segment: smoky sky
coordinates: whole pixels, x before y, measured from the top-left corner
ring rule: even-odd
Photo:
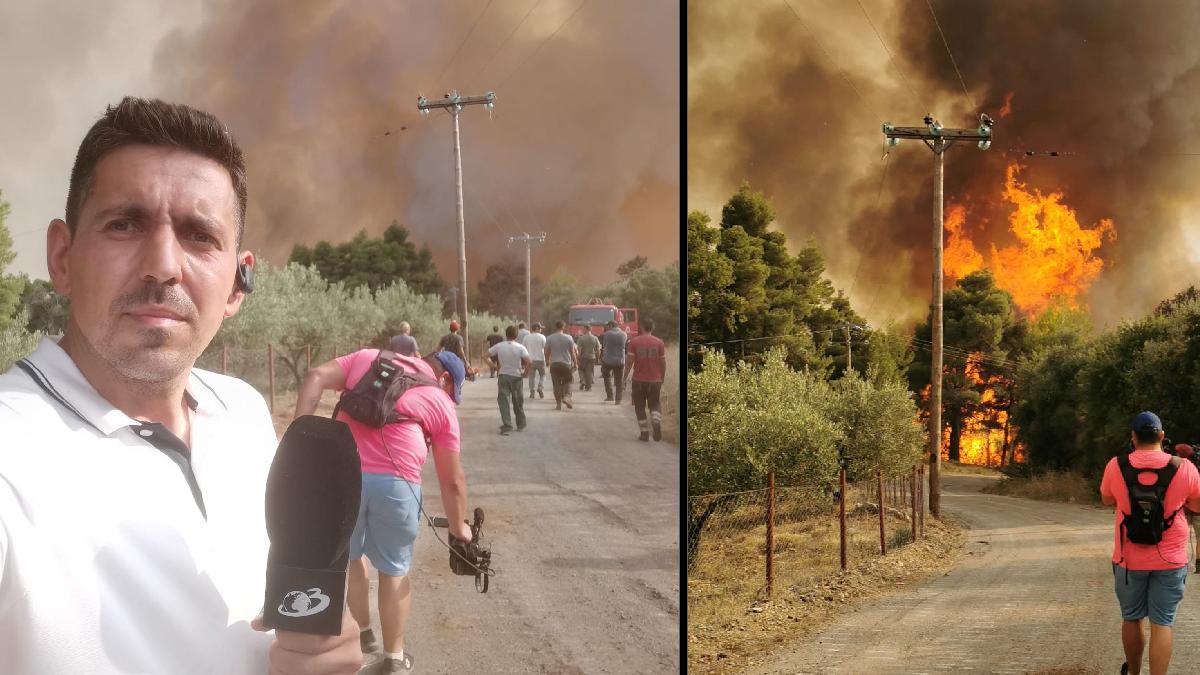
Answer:
[[[101,11],[89,3],[6,3],[0,33],[0,88],[16,102],[0,130],[0,189],[14,208],[8,224],[17,241],[16,270],[44,277],[44,226],[62,213],[68,173],[79,140],[106,105],[126,94],[164,98],[211,111],[231,128],[247,158],[249,197],[245,245],[276,264],[285,261],[294,244],[347,240],[361,229],[377,236],[395,219],[431,248],[443,279],[457,285],[457,237],[451,116],[442,110],[418,115],[417,95],[437,99],[453,89],[466,96],[496,91],[495,110],[467,106],[460,117],[469,286],[474,288],[488,263],[524,257],[506,249],[508,234],[548,232],[547,242],[534,250],[534,272],[543,278],[560,269],[593,283],[614,279],[617,265],[640,253],[657,266],[678,259],[680,147],[680,8],[678,2],[556,0],[346,1],[223,0],[214,2],[145,3],[117,2]]]
[[[981,251],[1013,244],[1001,195],[1006,165],[1015,158],[1025,167],[1020,180],[1043,193],[1060,191],[1085,228],[1104,218],[1113,219],[1118,237],[1098,249],[1105,266],[1084,299],[1100,326],[1143,315],[1162,299],[1196,282],[1200,253],[1200,135],[1200,44],[1194,37],[1200,6],[1190,2],[985,2],[981,0],[932,1],[932,5],[966,86],[965,93],[925,0],[862,0],[858,2],[786,0],[754,3],[688,2],[688,209],[703,209],[718,219],[720,206],[744,179],[773,199],[779,226],[796,245],[812,239],[827,258],[832,279],[873,322],[915,319],[928,310],[931,267],[933,155],[920,142],[903,142],[885,159],[880,122],[917,127],[928,111],[948,127],[975,127],[981,110],[996,118],[995,141],[987,152],[959,143],[945,154],[945,201],[965,203],[970,210],[967,232]],[[1024,156],[1022,150],[1059,151],[1061,157]],[[1001,119],[999,112],[1010,92],[1012,113]]]

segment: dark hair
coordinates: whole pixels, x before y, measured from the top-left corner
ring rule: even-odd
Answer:
[[[565,326],[565,322],[562,320],[556,320],[555,322],[555,326],[556,330],[562,330]]]
[[[499,327],[498,326],[494,326],[493,328],[493,332],[497,332],[499,331]]]
[[[652,332],[655,326],[654,320],[648,317],[641,320],[641,327],[645,332],[650,333]]]
[[[146,99],[126,96],[119,104],[107,106],[105,114],[93,124],[81,142],[70,176],[65,219],[73,236],[84,203],[93,186],[96,166],[106,155],[124,146],[143,145],[180,148],[215,161],[228,171],[237,200],[237,245],[240,249],[244,227],[247,199],[246,172],[242,151],[226,127],[214,115],[185,105],[168,103],[157,99]]]
[[[506,327],[505,332],[506,339],[512,340],[517,338],[518,332],[518,327],[510,325]]]
[[[1133,431],[1139,444],[1148,444],[1157,443],[1162,432],[1158,430],[1148,427],[1142,427]]]

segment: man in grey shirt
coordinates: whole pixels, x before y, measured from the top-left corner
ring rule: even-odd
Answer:
[[[578,350],[573,340],[563,332],[565,321],[559,320],[555,322],[555,332],[546,338],[545,354],[546,360],[550,365],[550,372],[556,404],[556,410],[561,410],[564,403],[568,409],[573,408],[570,393],[570,385],[572,377],[572,372],[577,366]]]
[[[399,334],[392,337],[389,343],[389,350],[399,355],[420,358],[419,350],[416,340],[410,334],[411,328],[409,322],[405,321],[400,323],[399,328]]]
[[[606,332],[601,336],[602,350],[602,375],[606,392],[606,401],[613,401],[613,379],[615,374],[615,403],[620,405],[624,386],[623,379],[627,339],[627,334],[616,326],[616,322],[609,320],[606,325]]]
[[[540,398],[544,398],[543,386],[546,372],[545,363],[545,353],[546,337],[542,332],[541,324],[535,322],[532,326],[532,331],[527,334],[522,342],[523,346],[527,349],[532,360],[532,366],[528,372],[529,390],[529,398],[533,399],[535,391]]]

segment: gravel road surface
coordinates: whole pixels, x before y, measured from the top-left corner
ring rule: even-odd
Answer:
[[[943,478],[943,509],[965,519],[970,526],[963,562],[948,574],[927,584],[860,607],[814,637],[781,652],[753,673],[1054,673],[1058,674],[1117,673],[1123,660],[1119,636],[1120,620],[1111,571],[1112,511],[1095,507],[1051,503],[984,494],[978,490],[994,477],[948,476]],[[1200,592],[1193,574],[1175,623],[1172,672],[1200,672]]]
[[[495,574],[488,593],[477,594],[472,577],[456,577],[448,571],[448,554],[425,524],[418,537],[412,572],[413,601],[405,648],[414,656],[416,673],[675,673],[680,669],[679,638],[679,448],[668,443],[640,442],[631,405],[606,403],[599,376],[593,391],[574,393],[575,410],[555,412],[548,376],[544,399],[525,400],[528,430],[500,437],[495,380],[485,377],[463,386],[463,402],[459,409],[470,506],[485,508],[484,541],[492,545]],[[443,514],[432,458],[423,470],[424,504],[431,516]],[[363,673],[377,673],[379,657],[370,655]],[[372,621],[379,635],[372,581]]]

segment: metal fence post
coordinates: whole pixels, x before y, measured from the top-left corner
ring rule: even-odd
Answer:
[[[773,587],[773,561],[774,539],[775,501],[775,488],[774,471],[768,473],[767,510],[766,535],[766,592],[769,597],[772,593]]]
[[[881,555],[885,555],[886,551],[884,501],[884,480],[882,471],[878,470],[878,504],[879,518]]]
[[[269,406],[271,414],[274,415],[275,411],[275,394],[276,390],[275,383],[275,375],[273,346],[268,342],[268,364],[269,386],[270,397],[269,400]]]
[[[844,467],[839,472],[840,487],[839,510],[840,534],[840,564],[843,571],[848,568],[847,551],[846,508],[846,471]]]
[[[227,374],[228,370],[228,353],[229,349],[227,344],[223,345],[222,352],[222,374]]]

